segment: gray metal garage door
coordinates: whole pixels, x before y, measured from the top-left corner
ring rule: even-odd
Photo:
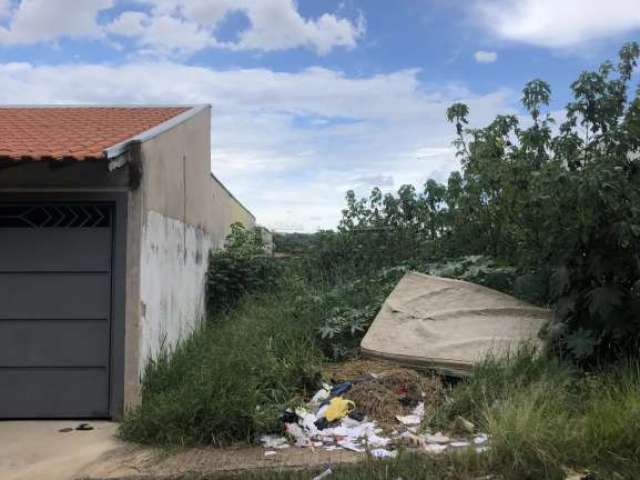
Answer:
[[[109,411],[109,383],[112,233],[112,210],[107,204],[0,204],[0,418],[105,417]]]

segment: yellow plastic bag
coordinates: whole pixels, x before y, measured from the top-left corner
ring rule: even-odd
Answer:
[[[335,397],[330,400],[329,405],[325,412],[325,416],[328,422],[332,422],[341,419],[346,416],[355,408],[355,404],[353,401],[345,399],[341,397]]]

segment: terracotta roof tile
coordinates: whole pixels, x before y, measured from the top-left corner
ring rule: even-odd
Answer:
[[[0,159],[20,160],[27,159],[32,160],[73,158],[79,160],[102,158],[104,150],[150,129],[190,109],[190,107],[0,107]]]

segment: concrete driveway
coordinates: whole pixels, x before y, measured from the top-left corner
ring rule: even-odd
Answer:
[[[324,465],[360,461],[364,455],[344,450],[330,451],[295,448],[280,450],[273,456],[266,456],[261,447],[249,447],[224,449],[200,448],[184,449],[171,452],[124,443],[115,438],[118,424],[109,422],[87,422],[95,428],[90,431],[78,431],[60,432],[61,429],[77,427],[81,421],[0,421],[0,480],[75,480],[79,479],[106,480],[125,479],[157,480],[183,478],[199,478],[222,473],[233,473],[266,469],[278,471],[303,468],[321,470]]]
[[[105,454],[119,449],[124,445],[115,438],[118,424],[110,422],[87,422],[95,429],[87,431],[78,431],[60,432],[61,429],[74,428],[83,421],[0,421],[0,480],[69,480],[81,476],[84,469]]]

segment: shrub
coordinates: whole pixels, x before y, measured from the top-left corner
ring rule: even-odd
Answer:
[[[233,224],[231,233],[228,237],[226,249],[210,254],[207,278],[207,300],[208,308],[211,313],[228,309],[236,304],[245,293],[263,291],[274,286],[280,276],[281,270],[276,260],[264,254],[261,238],[257,232],[247,230],[240,224]]]
[[[458,279],[480,284],[488,287],[506,292],[511,293],[513,289],[513,285],[517,276],[516,269],[510,266],[502,264],[489,257],[480,255],[471,255],[455,259],[448,259],[444,261],[436,262],[427,265],[425,269],[426,273],[433,275]]]
[[[383,269],[377,274],[363,275],[355,280],[339,283],[332,288],[327,289],[321,296],[315,299],[322,307],[324,314],[317,327],[318,337],[318,342],[326,356],[333,361],[356,356],[358,352],[360,341],[377,314],[382,304],[406,269],[402,268]]]

